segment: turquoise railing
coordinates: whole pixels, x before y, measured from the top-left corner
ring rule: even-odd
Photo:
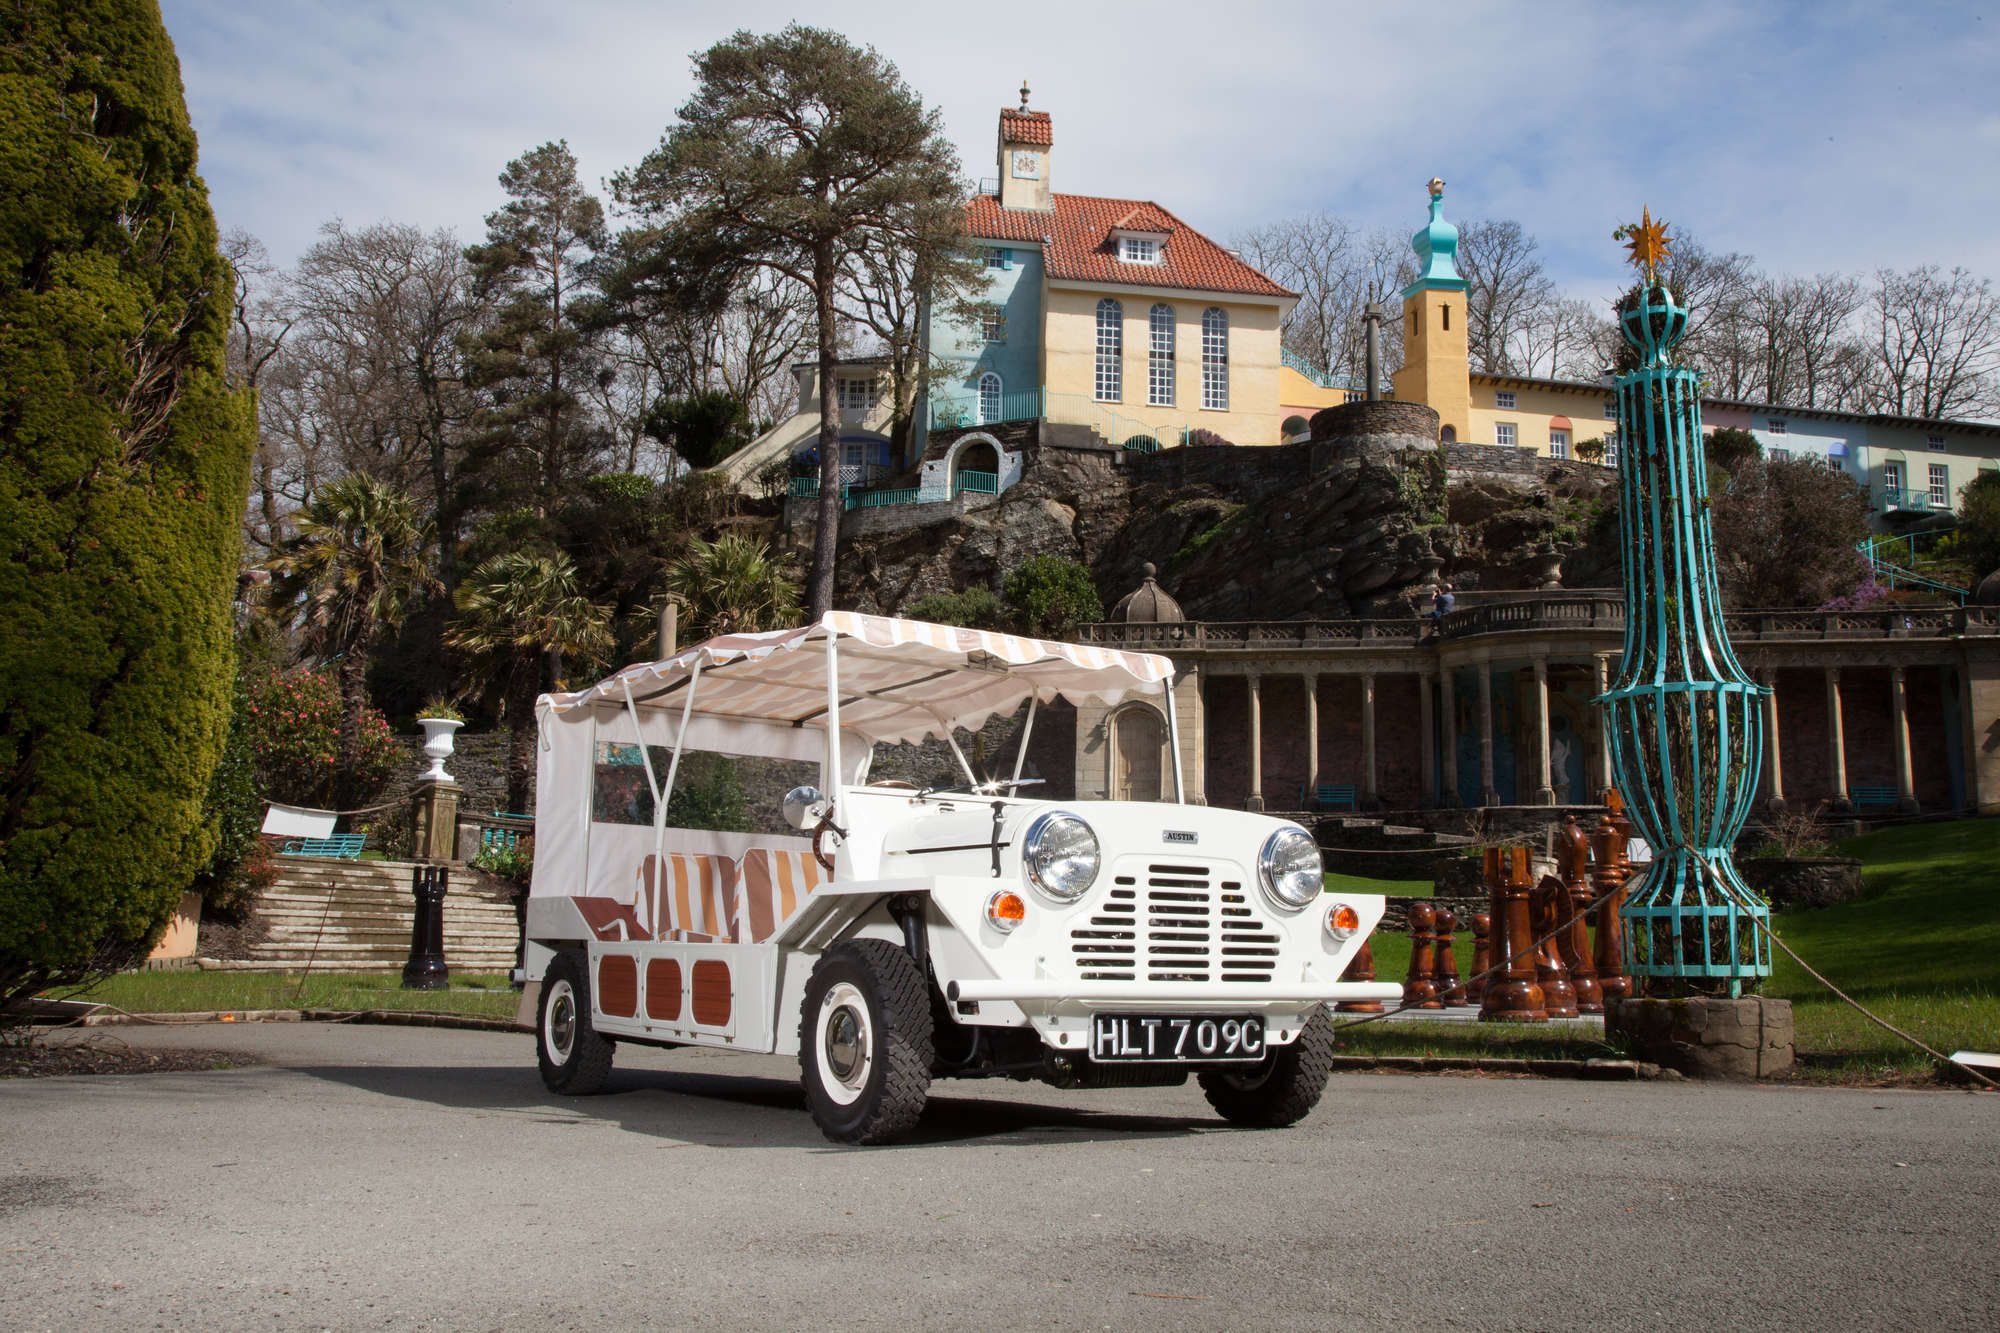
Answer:
[[[991,472],[965,471],[961,470],[955,474],[955,491],[985,494],[998,494],[998,474]]]
[[[794,476],[789,480],[788,495],[792,498],[816,498],[819,494],[819,478],[815,476]]]
[[[1932,507],[1929,491],[1906,488],[1893,488],[1884,486],[1879,490],[1882,509],[1918,512],[1929,512]]]
[[[1336,376],[1315,364],[1290,348],[1281,346],[1281,363],[1303,376],[1318,387],[1331,390],[1364,391],[1366,387],[1364,379],[1348,376]]]
[[[919,503],[920,491],[916,488],[899,488],[885,490],[849,491],[844,499],[846,510],[862,509]]]
[[[1874,581],[1890,588],[1909,587],[1938,592],[1953,598],[1962,605],[1969,594],[1969,590],[1922,573],[1912,568],[1918,557],[1918,533],[1892,536],[1878,536],[1859,543],[1855,549],[1866,559]],[[1921,534],[1933,541],[1940,533]]]
[[[1620,514],[1621,565],[1628,613],[1618,677],[1599,699],[1615,772],[1633,822],[1655,853],[1621,911],[1629,974],[1695,989],[1724,988],[1733,996],[1770,973],[1769,908],[1738,876],[1730,851],[1751,810],[1763,756],[1762,721],[1768,690],[1754,682],[1733,651],[1721,608],[1708,501],[1696,372],[1670,363],[1669,352],[1685,334],[1688,315],[1664,285],[1649,282],[1619,317],[1624,338],[1640,355],[1640,368],[1617,379],[1622,495]]]

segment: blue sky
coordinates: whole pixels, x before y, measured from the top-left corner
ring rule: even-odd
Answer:
[[[595,183],[652,148],[692,88],[689,55],[740,27],[767,32],[796,17],[878,47],[943,117],[972,177],[993,174],[994,116],[1026,77],[1055,122],[1054,183],[1059,191],[1154,198],[1215,237],[1296,213],[1327,209],[1365,225],[1413,231],[1424,216],[1424,180],[1446,177],[1449,216],[1514,218],[1539,240],[1550,271],[1573,296],[1604,297],[1620,284],[1612,229],[1645,205],[1714,247],[1748,252],[1771,270],[1798,274],[1939,262],[2000,279],[2000,4],[1678,4],[1448,3],[1391,6],[1338,3],[1019,3],[963,8],[855,0],[837,6],[616,0],[414,0],[410,3],[164,0],[219,221],[251,230],[288,264],[328,218],[447,226],[474,240],[501,197],[495,177],[506,160],[547,139],[566,138]]]

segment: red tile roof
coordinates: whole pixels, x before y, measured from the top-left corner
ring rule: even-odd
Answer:
[[[1002,107],[1000,129],[1003,140],[1043,146],[1052,146],[1052,122],[1049,112],[1024,110]]]
[[[1050,278],[1286,298],[1297,295],[1235,256],[1154,202],[1056,193],[1052,212],[1002,208],[997,197],[978,195],[967,205],[967,234],[980,239],[1035,241],[1047,240],[1043,257]],[[1159,265],[1139,265],[1118,261],[1112,232],[1117,229],[1167,234]]]

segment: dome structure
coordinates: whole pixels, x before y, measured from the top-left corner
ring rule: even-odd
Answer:
[[[1456,270],[1455,259],[1459,242],[1459,230],[1442,216],[1443,180],[1435,177],[1428,184],[1430,195],[1430,215],[1428,224],[1413,235],[1411,244],[1418,261],[1418,278],[1403,291],[1406,299],[1414,292],[1426,290],[1467,290],[1468,283]]]
[[[1141,586],[1121,599],[1113,608],[1108,619],[1117,623],[1185,623],[1186,617],[1183,608],[1157,582],[1155,565],[1149,561],[1143,567],[1144,578]]]

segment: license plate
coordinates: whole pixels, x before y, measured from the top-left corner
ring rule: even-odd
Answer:
[[[1260,1060],[1266,1054],[1262,1016],[1173,1016],[1099,1013],[1093,1016],[1090,1056],[1096,1062],[1199,1062]]]

